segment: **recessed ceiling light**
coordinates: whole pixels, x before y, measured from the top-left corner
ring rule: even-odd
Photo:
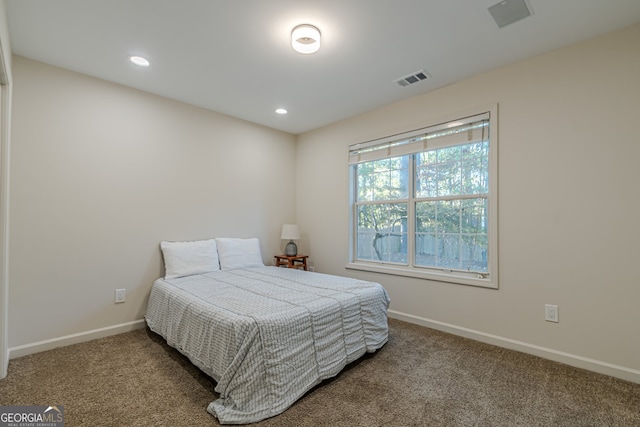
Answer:
[[[275,110],[276,113],[280,115],[284,115],[288,113],[289,112],[285,109],[283,108],[279,108]]]
[[[146,58],[139,56],[130,56],[129,59],[133,64],[143,67],[147,67],[151,64],[150,63]]]
[[[320,30],[314,26],[307,24],[297,25],[292,31],[291,36],[292,47],[296,51],[303,54],[310,54],[316,52],[320,47]]]

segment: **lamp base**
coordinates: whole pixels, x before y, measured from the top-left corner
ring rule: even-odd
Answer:
[[[290,242],[288,242],[285,248],[285,255],[288,256],[296,256],[297,254],[297,246],[295,242],[292,241],[294,240],[290,240]]]

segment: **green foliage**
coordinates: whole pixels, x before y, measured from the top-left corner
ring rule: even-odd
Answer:
[[[482,257],[486,256],[488,225],[488,167],[489,141],[484,141],[431,150],[409,155],[361,163],[356,166],[356,207],[358,239],[357,248],[359,256],[369,259],[366,248],[362,246],[367,239],[372,245],[378,260],[390,258],[387,252],[404,254],[406,260],[407,200],[415,200],[415,233],[421,244],[416,243],[416,252],[435,257],[436,261],[425,260],[426,265],[442,263],[443,258],[447,262],[479,262],[482,268]],[[408,195],[410,162],[414,162],[414,198]],[[383,245],[383,239],[392,240],[397,243]]]

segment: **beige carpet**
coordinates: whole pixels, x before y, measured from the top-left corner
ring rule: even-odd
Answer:
[[[282,414],[257,424],[261,426],[603,426],[640,426],[640,384],[631,383],[402,322],[390,319],[390,341],[383,349],[351,365],[337,377],[318,386]],[[208,403],[217,398],[214,382],[155,334],[144,329],[11,360],[7,378],[0,380],[0,405],[64,405],[66,426],[215,426],[220,424],[206,410]]]

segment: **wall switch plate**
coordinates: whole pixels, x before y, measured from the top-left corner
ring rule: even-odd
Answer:
[[[124,303],[125,301],[125,299],[126,289],[116,289],[115,292],[115,303]]]
[[[554,322],[559,323],[558,307],[559,306],[555,305],[545,304],[545,320],[550,322]]]

